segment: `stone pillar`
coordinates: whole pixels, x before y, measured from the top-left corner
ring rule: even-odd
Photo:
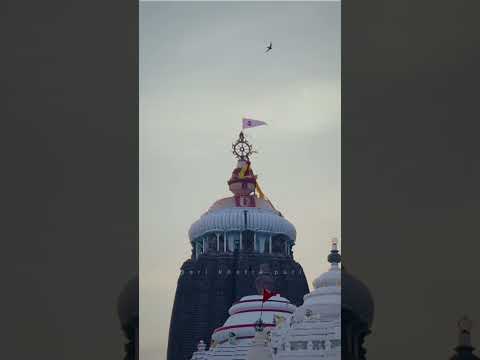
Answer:
[[[271,255],[272,251],[272,235],[269,235],[269,252]]]
[[[204,255],[206,253],[205,244],[205,239],[206,238],[202,237],[202,251]]]
[[[228,233],[224,232],[224,251],[226,254],[227,250],[227,234]]]
[[[220,245],[219,240],[220,234],[218,233],[216,233],[217,243],[217,252],[220,252]]]
[[[240,236],[240,251],[243,250],[242,231],[239,232]]]
[[[257,234],[255,230],[254,235],[253,241],[254,243],[254,252],[257,252],[258,248],[257,250],[256,236]]]

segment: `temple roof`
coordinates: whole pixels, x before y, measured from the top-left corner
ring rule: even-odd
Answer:
[[[253,295],[243,297],[230,308],[229,313],[229,317],[222,327],[217,328],[214,332],[212,339],[219,343],[227,339],[230,333],[234,333],[237,338],[243,338],[252,339],[255,334],[255,324],[261,317],[266,327],[273,327],[275,315],[278,315],[289,318],[296,308],[289,300],[278,295],[271,298],[262,304],[262,295]]]
[[[206,233],[213,232],[240,231],[246,230],[259,231],[275,234],[282,234],[287,236],[294,242],[296,238],[296,232],[295,228],[289,221],[270,210],[258,208],[228,207],[208,212],[201,217],[201,218],[191,225],[189,232],[190,242]]]
[[[207,213],[226,208],[240,207],[236,201],[236,196],[228,197],[216,201],[209,209]],[[250,208],[255,208],[267,210],[271,211],[275,213],[281,217],[281,213],[274,208],[270,201],[254,196],[255,205]]]

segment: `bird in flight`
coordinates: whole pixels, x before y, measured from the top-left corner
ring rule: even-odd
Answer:
[[[272,50],[272,43],[271,41],[268,47],[267,47],[265,52],[270,52],[268,51]]]

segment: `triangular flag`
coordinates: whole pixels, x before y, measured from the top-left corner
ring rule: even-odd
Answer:
[[[246,118],[243,118],[242,121],[242,125],[243,129],[248,128],[256,127],[258,126],[267,125],[267,123],[263,121]]]
[[[267,301],[272,297],[278,294],[272,291],[267,290],[269,289],[264,289],[263,292],[263,296],[262,303]]]

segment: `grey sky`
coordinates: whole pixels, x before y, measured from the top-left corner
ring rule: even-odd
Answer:
[[[235,165],[230,143],[238,136],[243,115],[268,122],[269,126],[248,130],[247,135],[260,152],[253,158],[252,166],[264,191],[274,204],[296,227],[298,233],[295,257],[304,267],[309,282],[327,268],[326,257],[331,236],[340,236],[340,2],[297,2],[293,3],[231,2],[140,2],[140,268],[141,356],[143,360],[165,359],[170,314],[180,266],[190,254],[187,232],[190,225],[216,200],[229,194],[226,182]],[[273,50],[266,55],[263,50],[269,41],[273,41]]]

